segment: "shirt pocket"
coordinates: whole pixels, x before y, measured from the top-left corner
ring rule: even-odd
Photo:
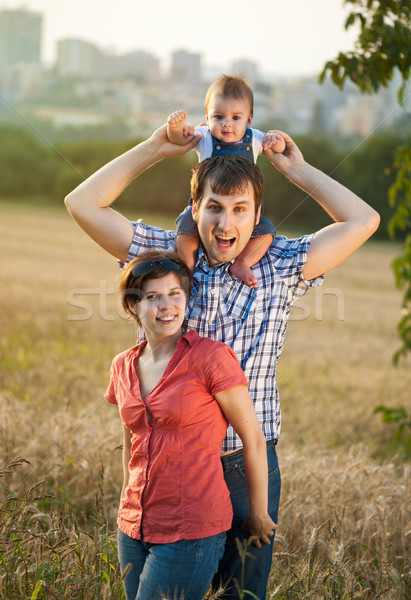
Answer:
[[[242,282],[235,281],[223,283],[223,298],[225,305],[227,315],[234,319],[243,320],[256,311],[258,304],[256,289],[255,288],[251,289],[248,285]]]

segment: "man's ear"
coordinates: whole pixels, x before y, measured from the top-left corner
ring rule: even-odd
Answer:
[[[257,225],[259,223],[261,215],[261,206],[260,206],[257,211],[255,221],[255,225]]]
[[[192,215],[193,219],[197,224],[198,222],[198,211],[197,202],[194,202],[193,200],[192,209]]]

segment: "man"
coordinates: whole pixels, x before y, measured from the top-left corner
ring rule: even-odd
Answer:
[[[276,154],[267,149],[265,155],[279,171],[314,198],[327,212],[334,222],[314,234],[293,240],[278,236],[264,256],[253,268],[259,284],[254,290],[230,274],[229,267],[250,239],[254,224],[259,220],[263,189],[261,173],[256,165],[240,157],[220,157],[208,159],[197,165],[192,178],[193,213],[202,243],[195,266],[193,292],[188,307],[188,325],[202,335],[225,342],[234,350],[247,377],[252,398],[266,437],[269,474],[269,514],[276,523],[280,494],[280,476],[275,446],[279,437],[281,421],[279,399],[275,376],[276,366],[282,350],[289,313],[295,300],[310,288],[321,283],[323,274],[342,262],[367,240],[378,227],[379,215],[352,192],[305,162],[297,146],[287,134],[278,131],[287,144],[284,154]],[[183,148],[168,142],[164,125],[147,140],[106,165],[75,189],[65,200],[68,210],[83,229],[99,244],[123,263],[142,251],[152,248],[167,250],[175,249],[176,237],[174,233],[151,227],[140,222],[132,223],[109,206],[135,177],[159,160],[184,153],[194,147],[198,139],[191,135]],[[243,580],[243,588],[264,600],[271,565],[273,536],[269,544],[259,548],[250,545],[243,575],[235,538],[245,541],[249,535],[241,527],[248,514],[247,492],[240,441],[230,428],[223,449],[223,466],[233,505],[234,516],[232,529],[228,533],[225,553],[215,580],[225,583],[230,579],[224,598],[238,598],[237,583]]]

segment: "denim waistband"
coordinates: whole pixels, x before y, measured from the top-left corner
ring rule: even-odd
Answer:
[[[224,471],[233,465],[239,460],[242,460],[243,456],[243,448],[226,455],[222,456],[221,459],[223,466]],[[274,447],[276,446],[278,441],[277,438],[266,442],[267,448]]]

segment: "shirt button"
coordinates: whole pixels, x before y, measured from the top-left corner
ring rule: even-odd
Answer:
[[[214,295],[215,291],[214,289],[211,289],[210,292],[211,295]]]
[[[247,146],[246,150],[247,148],[247,151],[250,151],[250,146]]]
[[[209,319],[208,322],[210,324],[212,324],[213,320],[211,319]]]
[[[222,149],[221,148],[221,146],[217,145],[216,148],[218,150]]]

